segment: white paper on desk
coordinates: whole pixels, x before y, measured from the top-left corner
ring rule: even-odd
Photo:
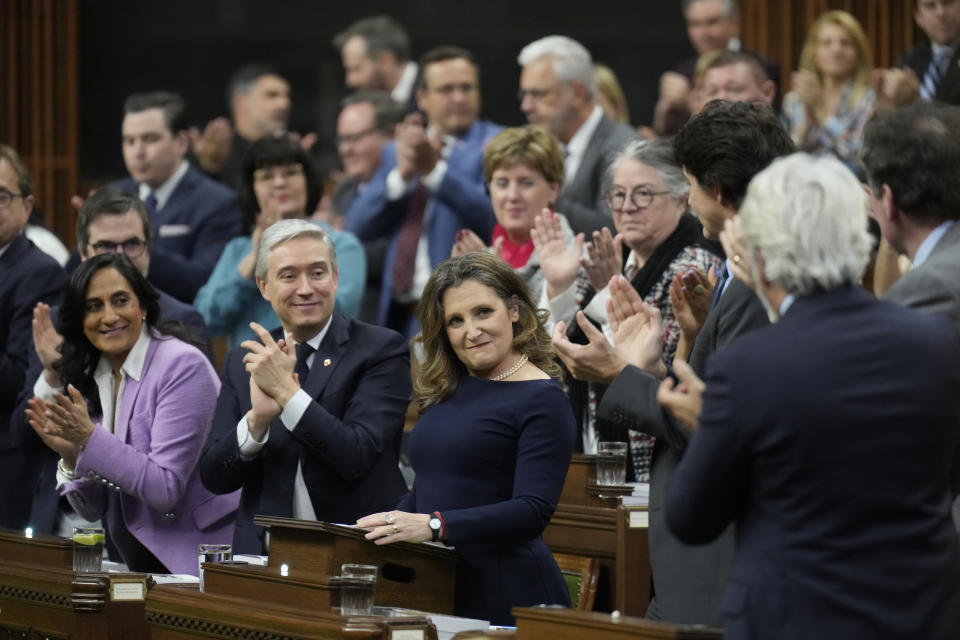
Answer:
[[[235,561],[247,562],[249,564],[259,566],[267,566],[268,562],[268,557],[264,555],[244,554],[235,554],[232,559]]]
[[[489,629],[490,625],[489,621],[480,620],[433,613],[427,613],[430,619],[436,627],[438,635],[438,640],[448,640],[458,633],[464,631],[485,631]]]
[[[151,576],[156,584],[199,584],[199,577],[187,574],[152,574]]]

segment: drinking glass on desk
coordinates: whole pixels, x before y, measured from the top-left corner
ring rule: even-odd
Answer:
[[[199,591],[204,592],[204,563],[218,563],[232,559],[232,546],[229,544],[198,544],[198,551],[199,575]]]
[[[73,532],[73,570],[78,573],[100,573],[102,568],[102,562],[104,542],[104,532],[102,528],[94,527],[74,527]]]
[[[349,563],[344,563],[341,567],[341,615],[367,615],[373,613],[378,566],[372,565]]]
[[[627,443],[623,442],[597,442],[597,484],[603,486],[610,486],[623,485],[626,480],[626,465]]]

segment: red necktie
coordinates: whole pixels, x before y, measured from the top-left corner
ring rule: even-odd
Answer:
[[[405,218],[399,232],[397,245],[393,268],[393,276],[392,280],[394,292],[402,294],[407,292],[411,289],[415,268],[416,256],[421,234],[423,219],[429,194],[428,190],[422,183],[418,183],[411,196]]]

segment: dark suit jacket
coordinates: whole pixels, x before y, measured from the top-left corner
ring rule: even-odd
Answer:
[[[960,339],[947,321],[876,300],[859,287],[844,287],[828,293],[798,298],[778,323],[745,336],[709,361],[700,422],[667,490],[667,522],[675,534],[691,545],[708,541],[736,521],[737,552],[724,603],[727,640],[762,638],[834,638],[846,640],[893,638],[947,639],[960,637],[958,594],[958,548],[950,517],[950,465],[960,434]]]
[[[214,493],[227,493],[243,488],[234,538],[235,553],[263,553],[263,531],[251,521],[256,514],[292,517],[294,482],[298,461],[302,461],[303,475],[318,520],[351,524],[364,515],[393,507],[406,488],[398,467],[398,455],[404,417],[411,393],[409,351],[402,337],[393,331],[357,322],[335,312],[328,331],[314,357],[309,376],[301,386],[314,399],[294,430],[288,430],[278,417],[270,427],[268,442],[253,460],[241,459],[236,435],[238,422],[251,409],[249,378],[241,358],[248,352],[238,347],[227,355],[213,428],[199,464],[204,485]]]
[[[603,201],[604,193],[603,179],[609,164],[611,153],[623,146],[626,142],[637,137],[636,132],[627,126],[616,122],[603,115],[590,140],[576,173],[572,179],[565,179],[554,209],[566,216],[575,235],[582,232],[588,235],[605,226],[613,230],[613,220],[609,210]]]
[[[949,104],[960,104],[960,46],[956,46],[945,75],[938,88],[935,100]],[[932,58],[932,47],[930,41],[926,41],[903,55],[902,65],[912,69],[921,83]]]
[[[209,178],[191,165],[162,209],[152,215],[153,241],[148,279],[158,288],[189,304],[193,301],[199,288],[206,282],[228,241],[243,233],[243,216],[238,206],[234,192]],[[110,185],[134,195],[138,195],[138,185],[131,177]]]
[[[23,386],[33,349],[32,328],[33,308],[40,301],[52,304],[58,299],[65,280],[65,272],[55,260],[41,251],[21,233],[11,243],[0,259],[0,486],[4,487],[4,495],[0,502],[0,526],[21,529],[26,526],[30,505],[30,488],[37,472],[20,453],[11,434],[11,419],[20,390]]]
[[[730,529],[710,546],[692,547],[681,542],[667,528],[665,518],[666,488],[690,437],[690,432],[657,402],[656,395],[660,380],[634,367],[627,367],[608,388],[598,408],[598,416],[622,426],[646,432],[657,438],[652,461],[649,513],[649,539],[652,574],[656,593],[646,616],[675,623],[704,624],[720,627],[722,596],[732,560],[734,543],[733,533]],[[703,377],[708,357],[745,333],[768,324],[767,315],[753,291],[741,281],[733,279],[717,305],[709,314],[691,350],[689,364],[699,376]]]
[[[503,128],[485,120],[478,120],[455,143],[447,158],[448,169],[438,189],[431,193],[427,208],[427,234],[431,267],[449,257],[458,231],[469,228],[489,243],[495,220],[492,206],[484,184],[482,162],[486,142]],[[384,264],[381,295],[377,324],[386,325],[389,308],[392,297],[392,277],[399,233],[405,218],[414,184],[400,200],[390,201],[386,195],[386,180],[391,170],[396,167],[395,145],[391,142],[384,146],[380,166],[374,177],[357,196],[348,210],[345,229],[354,233],[363,242],[385,237],[389,239]]]
[[[45,445],[26,421],[25,410],[29,399],[33,397],[33,388],[43,368],[34,348],[31,334],[29,342],[30,349],[28,370],[11,419],[11,437],[30,467],[38,472],[33,483],[17,483],[25,489],[30,506],[28,523],[37,534],[53,535],[60,497],[56,484],[56,466],[60,456]],[[162,322],[180,322],[201,344],[209,346],[209,339],[201,316],[194,308],[158,290]],[[53,306],[51,310],[51,321],[57,326],[60,306]]]

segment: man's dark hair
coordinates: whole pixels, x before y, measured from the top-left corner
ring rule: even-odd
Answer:
[[[258,81],[264,76],[272,75],[279,77],[284,77],[273,66],[262,63],[251,63],[237,69],[232,75],[228,84],[227,91],[227,105],[232,109],[233,98],[237,95],[249,92]]]
[[[163,113],[165,124],[172,134],[176,135],[188,128],[186,116],[186,104],[182,97],[174,93],[163,91],[155,91],[132,94],[126,98],[124,105],[124,114],[137,113],[156,108],[161,109]]]
[[[147,249],[151,249],[152,237],[152,232],[150,212],[145,203],[138,197],[115,188],[105,187],[100,189],[87,199],[79,210],[76,225],[76,236],[78,251],[83,255],[89,242],[89,229],[91,224],[100,217],[106,215],[122,215],[132,210],[137,213],[143,226],[143,234]]]
[[[418,63],[419,66],[416,86],[420,89],[426,88],[426,69],[428,65],[454,59],[465,59],[473,66],[479,78],[479,69],[473,54],[468,50],[461,47],[449,45],[445,45],[436,47],[426,52],[420,59]]]
[[[677,161],[705,189],[719,193],[725,206],[739,209],[751,179],[778,157],[794,152],[794,143],[773,110],[769,106],[755,102],[732,102],[715,100],[710,102],[679,131],[674,140]]]
[[[879,115],[866,125],[861,150],[861,160],[868,182],[876,197],[880,196],[884,183],[891,188],[894,203],[899,210],[912,216],[938,221],[960,219],[960,108],[936,103],[921,102]]]
[[[352,24],[333,38],[332,43],[335,48],[340,50],[348,40],[354,37],[360,37],[366,43],[366,56],[371,59],[375,58],[382,52],[387,51],[392,53],[400,64],[407,62],[411,56],[410,38],[401,24],[386,14],[364,18]]]
[[[294,164],[301,164],[305,176],[307,197],[305,216],[311,215],[318,206],[322,193],[322,185],[318,178],[314,164],[309,155],[300,145],[285,135],[277,136],[268,135],[254,142],[246,152],[242,160],[240,179],[237,192],[238,202],[244,213],[247,228],[252,231],[255,225],[256,217],[260,210],[260,206],[257,200],[254,185],[254,173],[257,169],[279,167]]]
[[[758,85],[770,80],[768,73],[761,60],[757,55],[751,52],[740,50],[733,50],[725,49],[718,52],[715,52],[703,70],[704,74],[711,69],[730,66],[741,63],[747,65],[750,69]]]
[[[389,94],[383,91],[362,91],[348,95],[341,101],[341,109],[358,104],[368,103],[374,108],[374,125],[377,130],[392,137],[396,125],[402,120],[404,115],[403,107],[394,101]]]

